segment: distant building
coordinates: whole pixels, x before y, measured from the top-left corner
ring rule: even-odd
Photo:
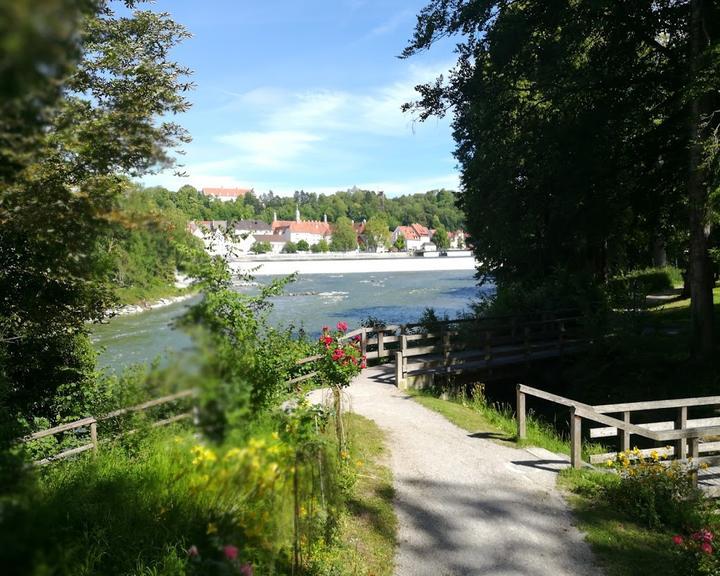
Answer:
[[[282,236],[275,234],[253,234],[253,242],[265,242],[269,244],[271,248],[271,252],[276,254],[281,253],[287,241]]]
[[[224,188],[202,188],[202,194],[208,197],[223,201],[233,201],[243,197],[248,193],[252,191],[251,189],[233,188]]]
[[[329,243],[332,236],[332,229],[326,218],[322,221],[301,221],[299,207],[296,210],[296,219],[292,221],[277,220],[275,215],[272,224],[272,233],[280,236],[286,241],[296,243],[302,240],[306,241],[309,246],[315,245],[324,239]]]
[[[241,220],[233,223],[232,231],[233,235],[232,243],[237,252],[241,253],[245,253],[249,252],[256,240],[255,236],[259,234],[262,235],[268,235],[272,233],[272,227],[267,223],[260,220]]]
[[[459,230],[448,232],[448,236],[450,248],[455,249],[459,249],[466,248],[468,235],[463,230],[459,229]]]
[[[399,226],[392,232],[391,241],[394,244],[397,240],[399,236],[403,236],[405,240],[405,249],[409,251],[422,249],[425,244],[431,243],[431,239],[434,231],[433,231],[422,225],[415,223],[408,226]]]

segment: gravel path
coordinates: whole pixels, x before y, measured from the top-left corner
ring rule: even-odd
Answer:
[[[454,576],[465,575],[522,576],[601,575],[582,535],[575,527],[567,506],[555,488],[556,472],[567,464],[549,451],[537,449],[524,450],[501,446],[478,434],[470,434],[415,402],[392,384],[393,374],[380,367],[367,370],[347,389],[352,411],[374,420],[387,434],[396,493],[395,504],[399,525],[395,575],[400,576]]]

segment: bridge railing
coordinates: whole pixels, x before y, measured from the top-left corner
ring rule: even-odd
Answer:
[[[402,333],[396,336],[398,344],[393,348],[396,362],[396,384],[402,388],[407,377],[433,373],[460,373],[512,364],[517,364],[559,355],[576,350],[585,340],[582,330],[581,317],[567,317],[523,322],[495,323],[492,327],[485,323],[471,323],[454,330],[441,323],[438,331],[418,333]],[[383,351],[387,354],[388,347],[384,346]]]
[[[99,439],[98,428],[98,423],[114,419],[134,413],[147,411],[151,408],[174,403],[182,399],[196,396],[197,392],[194,388],[158,398],[136,405],[119,409],[98,417],[88,417],[33,433],[18,439],[19,443],[26,443],[47,437],[70,432],[77,436],[85,436],[85,443],[62,451],[46,458],[34,461],[35,465],[43,465],[59,460],[90,450],[97,451],[100,443],[105,439]],[[197,410],[194,406],[191,411],[187,411],[153,422],[152,427],[158,427],[163,426],[186,419],[197,417]],[[105,440],[113,439],[121,434],[110,434]],[[133,429],[122,434],[134,433]]]
[[[666,457],[684,461],[691,457],[694,462],[720,464],[720,456],[711,454],[720,451],[720,442],[706,442],[702,440],[720,435],[720,418],[687,419],[688,408],[720,406],[720,396],[702,397],[601,405],[593,406],[528,386],[519,384],[517,388],[517,435],[519,439],[526,438],[526,396],[532,396],[569,408],[570,422],[571,465],[576,468],[582,467],[582,426],[584,421],[605,425],[591,428],[589,436],[595,438],[618,436],[618,447],[616,452],[590,455],[590,464],[616,458],[618,452],[630,450],[632,434],[655,442],[674,445],[640,450],[645,457],[654,451]],[[676,410],[676,418],[671,421],[632,423],[633,415],[642,412]],[[618,414],[621,418],[612,417],[608,414]]]

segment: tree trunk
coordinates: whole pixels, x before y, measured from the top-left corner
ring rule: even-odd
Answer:
[[[658,235],[655,239],[653,245],[653,255],[652,255],[654,267],[663,267],[667,266],[667,259],[666,246],[664,241],[662,237]]]
[[[691,312],[693,335],[693,353],[696,357],[708,358],[712,355],[714,341],[713,314],[712,273],[708,251],[708,238],[710,229],[708,215],[708,192],[702,162],[702,152],[701,129],[703,99],[702,95],[695,95],[690,103],[690,143],[688,189],[690,224],[690,270],[689,279],[691,299]],[[690,53],[691,81],[697,77],[700,55],[704,47],[703,28],[702,0],[690,0]]]

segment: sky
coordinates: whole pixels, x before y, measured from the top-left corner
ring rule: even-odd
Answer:
[[[455,60],[451,42],[445,42],[417,56],[402,61],[398,56],[406,45],[425,0],[159,0],[150,6],[152,10],[168,12],[194,35],[174,51],[174,58],[192,69],[196,87],[190,96],[192,109],[176,118],[193,137],[180,160],[189,176],[180,179],[170,171],[144,177],[144,185],[162,185],[176,191],[180,186],[253,188],[258,194],[270,191],[289,196],[297,189],[325,194],[354,187],[382,191],[392,196],[441,188],[458,189],[458,176],[449,119],[431,119],[421,124],[399,107],[415,97],[414,86],[446,73]]]

